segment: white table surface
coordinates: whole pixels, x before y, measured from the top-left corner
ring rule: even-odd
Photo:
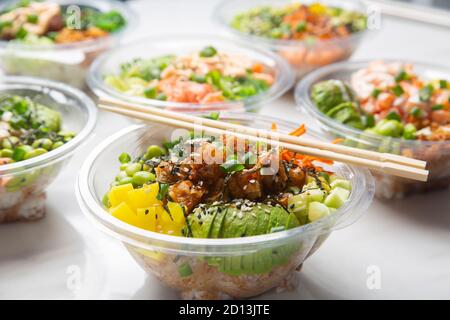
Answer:
[[[261,298],[302,299],[339,299],[450,298],[450,192],[443,191],[430,194],[411,197],[403,201],[384,203],[375,201],[369,210],[356,224],[332,234],[322,247],[306,262],[299,276],[298,288],[291,292],[265,294]],[[0,299],[48,298],[61,299],[99,298],[104,299],[156,299],[177,298],[176,292],[163,286],[141,270],[121,244],[98,231],[84,216],[79,208],[74,195],[75,177],[85,155],[101,139],[127,125],[123,118],[101,113],[95,138],[74,156],[70,164],[48,190],[47,218],[35,223],[0,225]],[[450,30],[404,21],[383,18],[383,29],[365,42],[355,54],[353,59],[364,59],[380,57],[416,59],[449,66],[450,48]],[[216,1],[197,0],[185,1],[168,0],[160,1],[131,1],[132,6],[139,12],[141,22],[138,31],[131,37],[135,38],[148,34],[200,32],[220,33],[209,17]],[[286,96],[263,109],[261,113],[301,122],[305,119],[295,110],[292,97]],[[376,266],[380,272],[380,289],[369,289],[366,283],[369,276],[367,272],[370,266]]]

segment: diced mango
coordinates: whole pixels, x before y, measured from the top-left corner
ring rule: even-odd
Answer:
[[[168,202],[167,206],[169,210],[173,220],[173,222],[179,225],[183,225],[185,224],[185,220],[184,211],[181,205],[177,203],[173,202]]]
[[[150,207],[146,208],[143,208],[137,209],[137,219],[140,227],[146,230],[153,231],[157,230],[156,229],[156,222],[157,224],[156,215],[156,207]]]
[[[128,191],[127,195],[128,203],[135,209],[142,208],[146,208],[152,206],[156,204],[162,204],[156,197],[158,193],[159,188],[158,183],[153,183],[155,184],[147,185],[141,188]]]
[[[109,199],[109,204],[110,202],[111,207],[115,207],[119,205],[119,204],[123,202],[127,202],[128,198],[128,192],[134,189],[132,184],[123,184],[125,185],[121,185],[112,187],[108,195]]]
[[[114,207],[110,208],[110,213],[115,217],[127,223],[132,225],[137,226],[138,223],[136,214],[125,202],[121,202],[120,204]]]
[[[160,252],[156,251],[153,251],[140,248],[136,248],[135,251],[152,259],[158,261],[162,261],[164,258],[164,254]]]
[[[149,185],[145,185],[141,188],[137,189],[133,188],[132,184],[129,184],[113,187],[109,193],[109,200],[111,205],[110,212],[113,216],[127,223],[146,230],[168,234],[172,235],[181,236],[186,222],[185,220],[183,207],[179,204],[174,202],[168,202],[166,207],[164,207],[162,201],[158,200],[157,197],[159,190],[159,186],[157,182]]]

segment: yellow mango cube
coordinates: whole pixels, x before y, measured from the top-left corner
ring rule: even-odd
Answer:
[[[123,184],[125,185],[121,185],[112,187],[108,195],[111,207],[115,207],[119,205],[122,202],[127,202],[128,198],[128,192],[134,189],[132,184]]]
[[[146,208],[141,208],[137,209],[137,219],[140,227],[146,230],[152,231],[156,231],[156,222],[157,224],[156,215],[156,207],[150,207]]]
[[[171,216],[165,209],[161,207],[162,208],[158,210],[158,224],[160,227],[160,232],[167,234],[179,236],[181,236],[181,230],[184,226],[175,222]]]
[[[127,195],[128,201],[131,206],[136,209],[141,208],[146,208],[152,206],[156,204],[160,204],[160,201],[156,199],[159,189],[158,182],[150,185],[146,185],[141,188],[128,191]]]
[[[168,202],[167,205],[168,208],[175,224],[182,225],[184,226],[185,224],[185,220],[184,211],[182,205],[179,204],[174,202]]]
[[[118,219],[131,225],[137,226],[138,222],[136,214],[125,202],[121,202],[120,204],[116,206],[109,209],[110,213],[115,217]]]

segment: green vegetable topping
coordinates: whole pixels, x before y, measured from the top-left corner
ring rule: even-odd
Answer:
[[[202,57],[212,57],[216,55],[217,54],[217,50],[213,47],[212,46],[208,46],[201,50],[199,54]]]
[[[434,90],[433,86],[430,84],[422,88],[419,92],[419,96],[421,101],[426,102],[430,100]]]
[[[178,270],[180,277],[187,277],[191,275],[192,275],[193,272],[189,264],[190,263],[183,263],[178,269]]]
[[[120,163],[125,164],[123,163],[127,163],[131,161],[131,156],[127,153],[122,153],[119,157],[119,159]]]
[[[422,110],[418,107],[415,107],[411,109],[410,113],[413,117],[418,118],[420,118],[422,114]]]
[[[394,95],[398,97],[402,95],[404,92],[403,88],[399,85],[397,85],[392,88],[392,93],[393,91]]]

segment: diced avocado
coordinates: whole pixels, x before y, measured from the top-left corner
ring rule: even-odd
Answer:
[[[328,206],[320,202],[312,202],[309,204],[308,217],[311,222],[318,220],[325,216],[329,215],[330,212]]]
[[[340,207],[341,207],[344,202],[344,200],[336,193],[330,193],[326,198],[324,202],[325,205],[329,207],[336,208],[336,209]]]
[[[350,181],[342,179],[336,179],[330,183],[331,188],[333,189],[337,187],[339,187],[343,188],[347,190],[351,190],[351,186]]]

